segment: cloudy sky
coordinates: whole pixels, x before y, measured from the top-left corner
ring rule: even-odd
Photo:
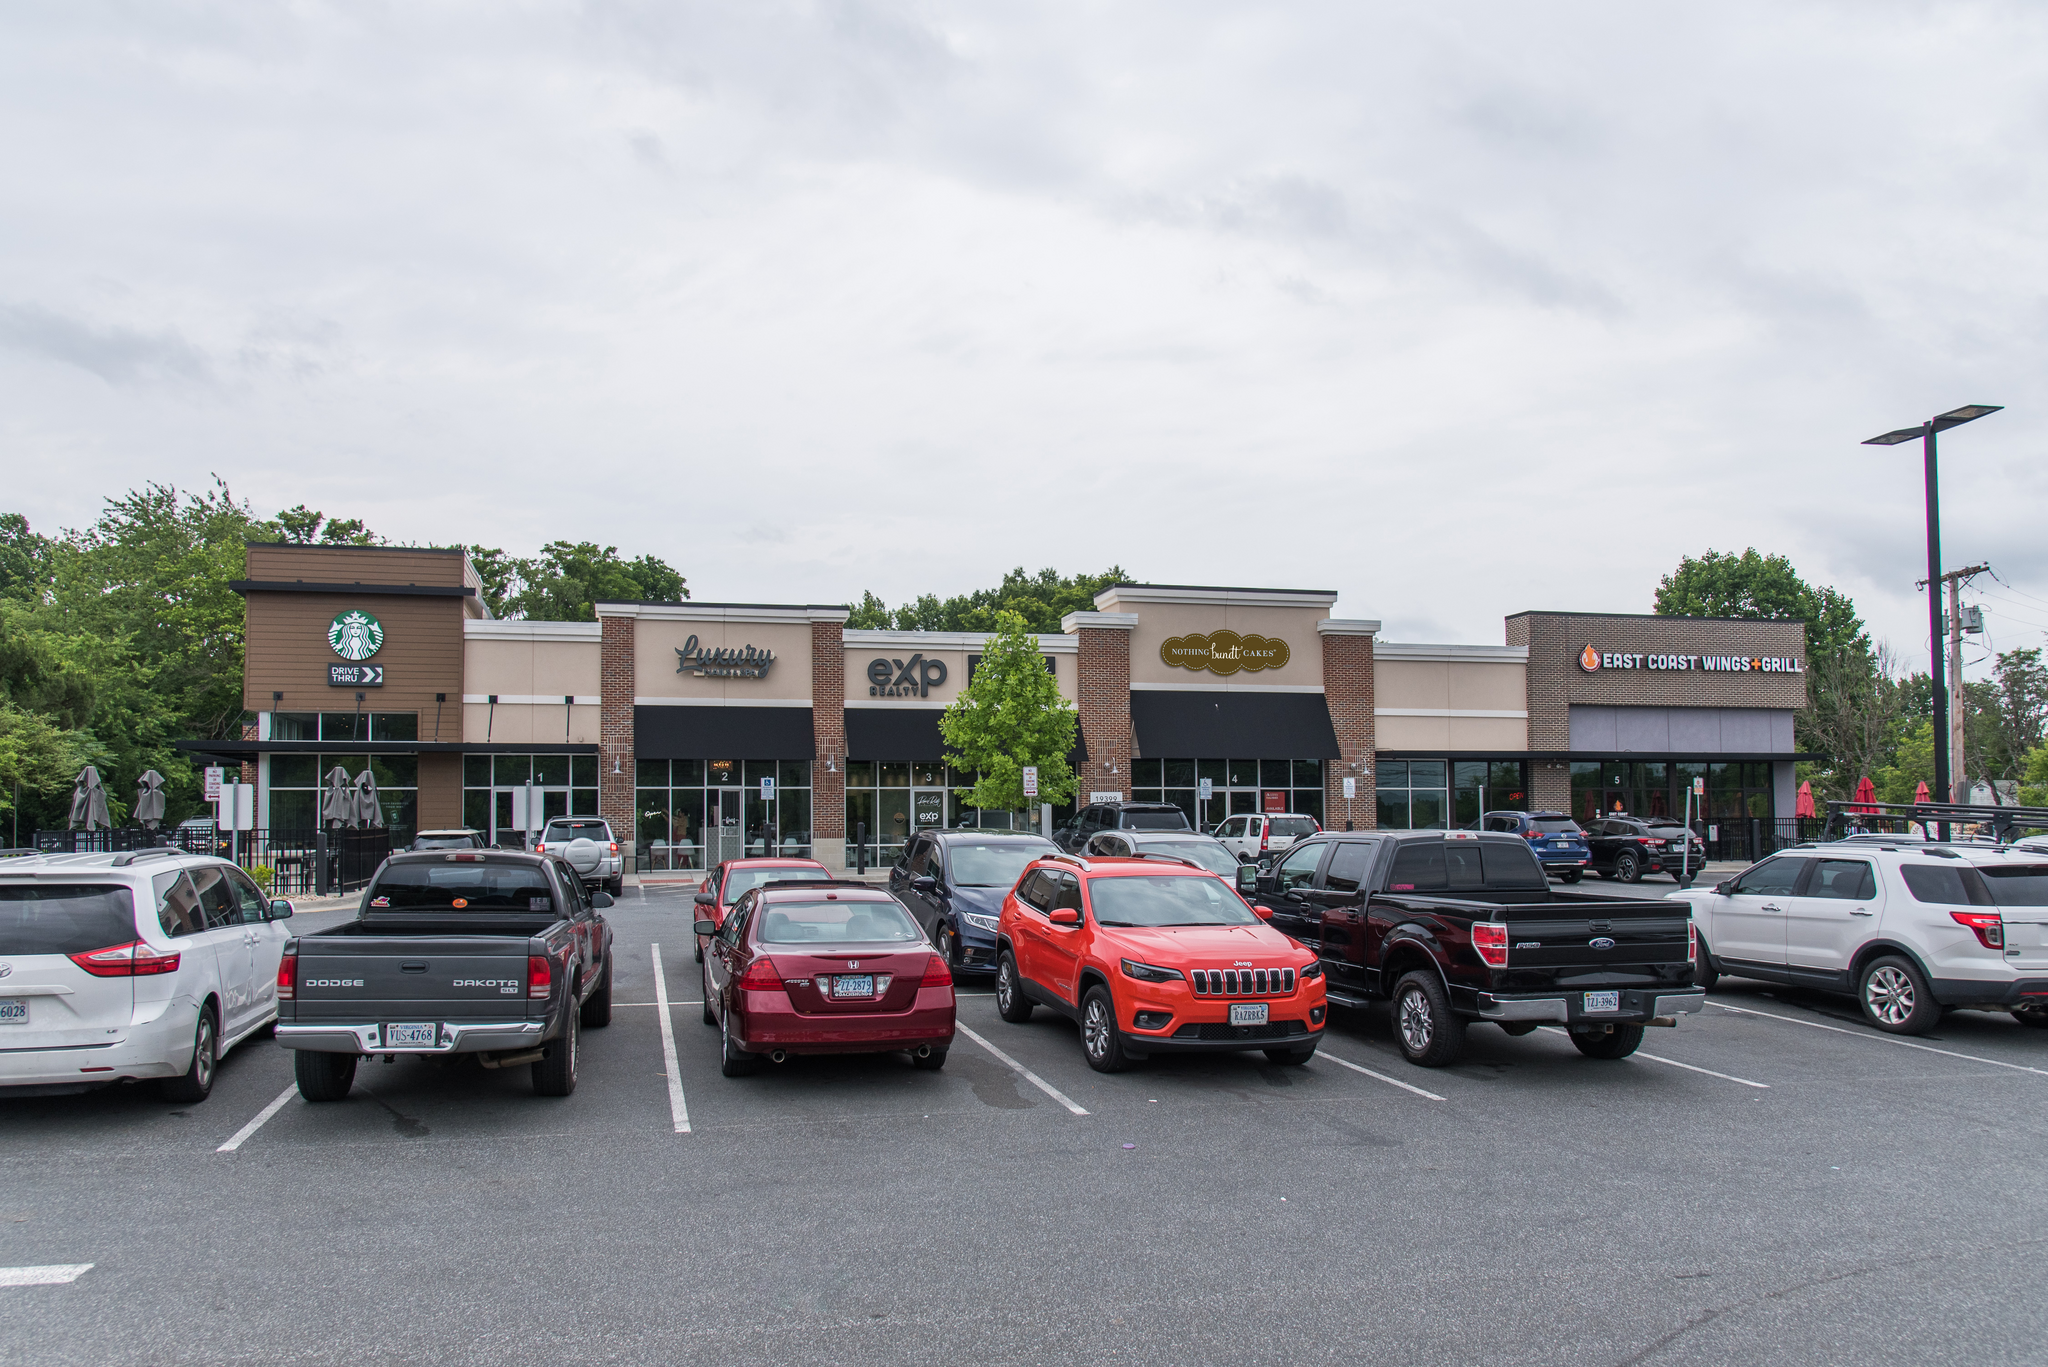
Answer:
[[[1918,447],[1863,448],[1860,439],[1969,401],[2010,406],[1945,442],[1946,560],[1991,562],[2011,585],[1986,584],[1996,646],[2040,645],[2047,622],[2047,9],[2023,4],[1769,3],[1033,3],[756,0],[297,4],[17,2],[0,11],[0,501],[46,531],[90,522],[102,496],[152,479],[202,486],[216,472],[262,513],[304,501],[400,540],[474,541],[524,552],[559,537],[663,555],[709,600],[823,601],[974,589],[1014,566],[1123,567],[1149,581],[1326,587],[1394,638],[1498,642],[1503,614],[1526,608],[1641,611],[1680,554],[1758,546],[1853,594],[1878,633],[1925,663]]]

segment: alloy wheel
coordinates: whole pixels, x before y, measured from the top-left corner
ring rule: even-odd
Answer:
[[[1874,1017],[1888,1025],[1901,1025],[1912,1015],[1916,1004],[1916,997],[1911,979],[1900,969],[1888,964],[1874,969],[1864,983],[1865,1006]]]
[[[1427,1052],[1434,1036],[1434,1024],[1426,994],[1418,990],[1411,990],[1402,997],[1398,1012],[1398,1026],[1404,1042],[1411,1053],[1420,1054]]]
[[[217,1053],[214,1022],[210,1013],[202,1010],[199,1020],[195,1043],[194,1080],[202,1090],[210,1086],[217,1062]]]
[[[1084,1011],[1083,1028],[1084,1047],[1091,1058],[1102,1059],[1109,1051],[1112,1023],[1109,1018],[1109,1012],[1099,997],[1090,999]]]
[[[1008,1011],[1011,1007],[1014,998],[1015,990],[1013,971],[1009,960],[1005,959],[1000,967],[996,989],[998,1007],[1000,1011]]]

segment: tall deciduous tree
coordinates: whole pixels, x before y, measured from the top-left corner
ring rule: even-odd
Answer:
[[[1059,692],[1054,674],[1046,669],[1040,645],[1022,614],[1000,610],[978,666],[957,700],[940,715],[940,730],[948,748],[947,761],[957,770],[978,775],[974,787],[954,790],[965,804],[985,809],[1019,811],[1031,802],[1062,803],[1072,799],[1079,785],[1068,758],[1074,746],[1079,713]],[[1022,788],[1022,770],[1029,765],[1038,768],[1038,796],[1028,800]]]
[[[847,627],[861,629],[995,631],[997,614],[1008,611],[1022,615],[1030,632],[1058,633],[1060,620],[1069,613],[1092,610],[1094,596],[1110,585],[1130,580],[1125,571],[1115,565],[1100,574],[1064,576],[1049,567],[1032,576],[1020,566],[1007,573],[999,586],[942,600],[929,593],[892,611],[873,591],[864,592],[862,602],[851,609]]]
[[[689,596],[684,576],[657,557],[644,555],[629,561],[620,557],[616,547],[558,541],[545,545],[537,557],[514,562],[520,586],[504,603],[506,615],[533,620],[568,621],[595,621],[594,604],[599,601],[630,601],[681,602]]]

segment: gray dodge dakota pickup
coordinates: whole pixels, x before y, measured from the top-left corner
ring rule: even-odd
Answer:
[[[492,850],[402,852],[387,859],[365,891],[356,920],[330,930],[294,937],[284,947],[278,974],[278,1043],[295,1051],[297,1087],[309,1102],[346,1097],[361,1057],[474,1055],[486,1069],[530,1065],[537,1095],[568,1096],[576,1086],[579,1029],[610,1024],[613,933],[599,912],[613,903],[605,891],[588,891],[577,873],[554,856]]]

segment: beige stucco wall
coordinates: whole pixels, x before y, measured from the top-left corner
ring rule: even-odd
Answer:
[[[681,620],[641,615],[636,625],[635,678],[634,691],[636,698],[692,698],[742,705],[769,700],[809,700],[812,687],[811,626],[807,623]],[[677,672],[678,652],[694,634],[701,649],[742,649],[749,645],[773,652],[775,658],[766,678],[711,677]]]
[[[1375,715],[1376,749],[1383,751],[1422,751],[1445,752],[1499,750],[1516,751],[1526,749],[1526,720],[1513,718],[1425,717],[1390,715],[1381,710]]]
[[[465,690],[468,695],[535,696],[595,696],[601,691],[600,642],[594,635],[588,640],[533,639],[515,640],[472,637],[465,638]]]
[[[1135,612],[1139,619],[1132,636],[1130,669],[1132,684],[1151,684],[1182,688],[1209,687],[1250,688],[1278,685],[1319,688],[1323,682],[1321,645],[1315,624],[1331,615],[1325,605],[1302,608],[1221,604],[1154,602],[1113,603],[1104,598],[1101,611]],[[1289,647],[1290,663],[1280,668],[1223,675],[1166,664],[1160,657],[1160,645],[1168,638],[1196,633],[1209,634],[1223,628],[1244,636],[1258,635],[1284,640]]]
[[[505,702],[501,700],[494,710],[485,702],[467,702],[462,706],[464,743],[549,743],[598,744],[600,737],[600,706],[580,702],[568,708],[566,735],[564,728],[564,705],[560,702],[534,704]]]
[[[1526,669],[1521,663],[1487,663],[1386,660],[1375,661],[1375,703],[1377,708],[1418,708],[1464,710],[1501,710],[1524,711],[1526,707]]]

